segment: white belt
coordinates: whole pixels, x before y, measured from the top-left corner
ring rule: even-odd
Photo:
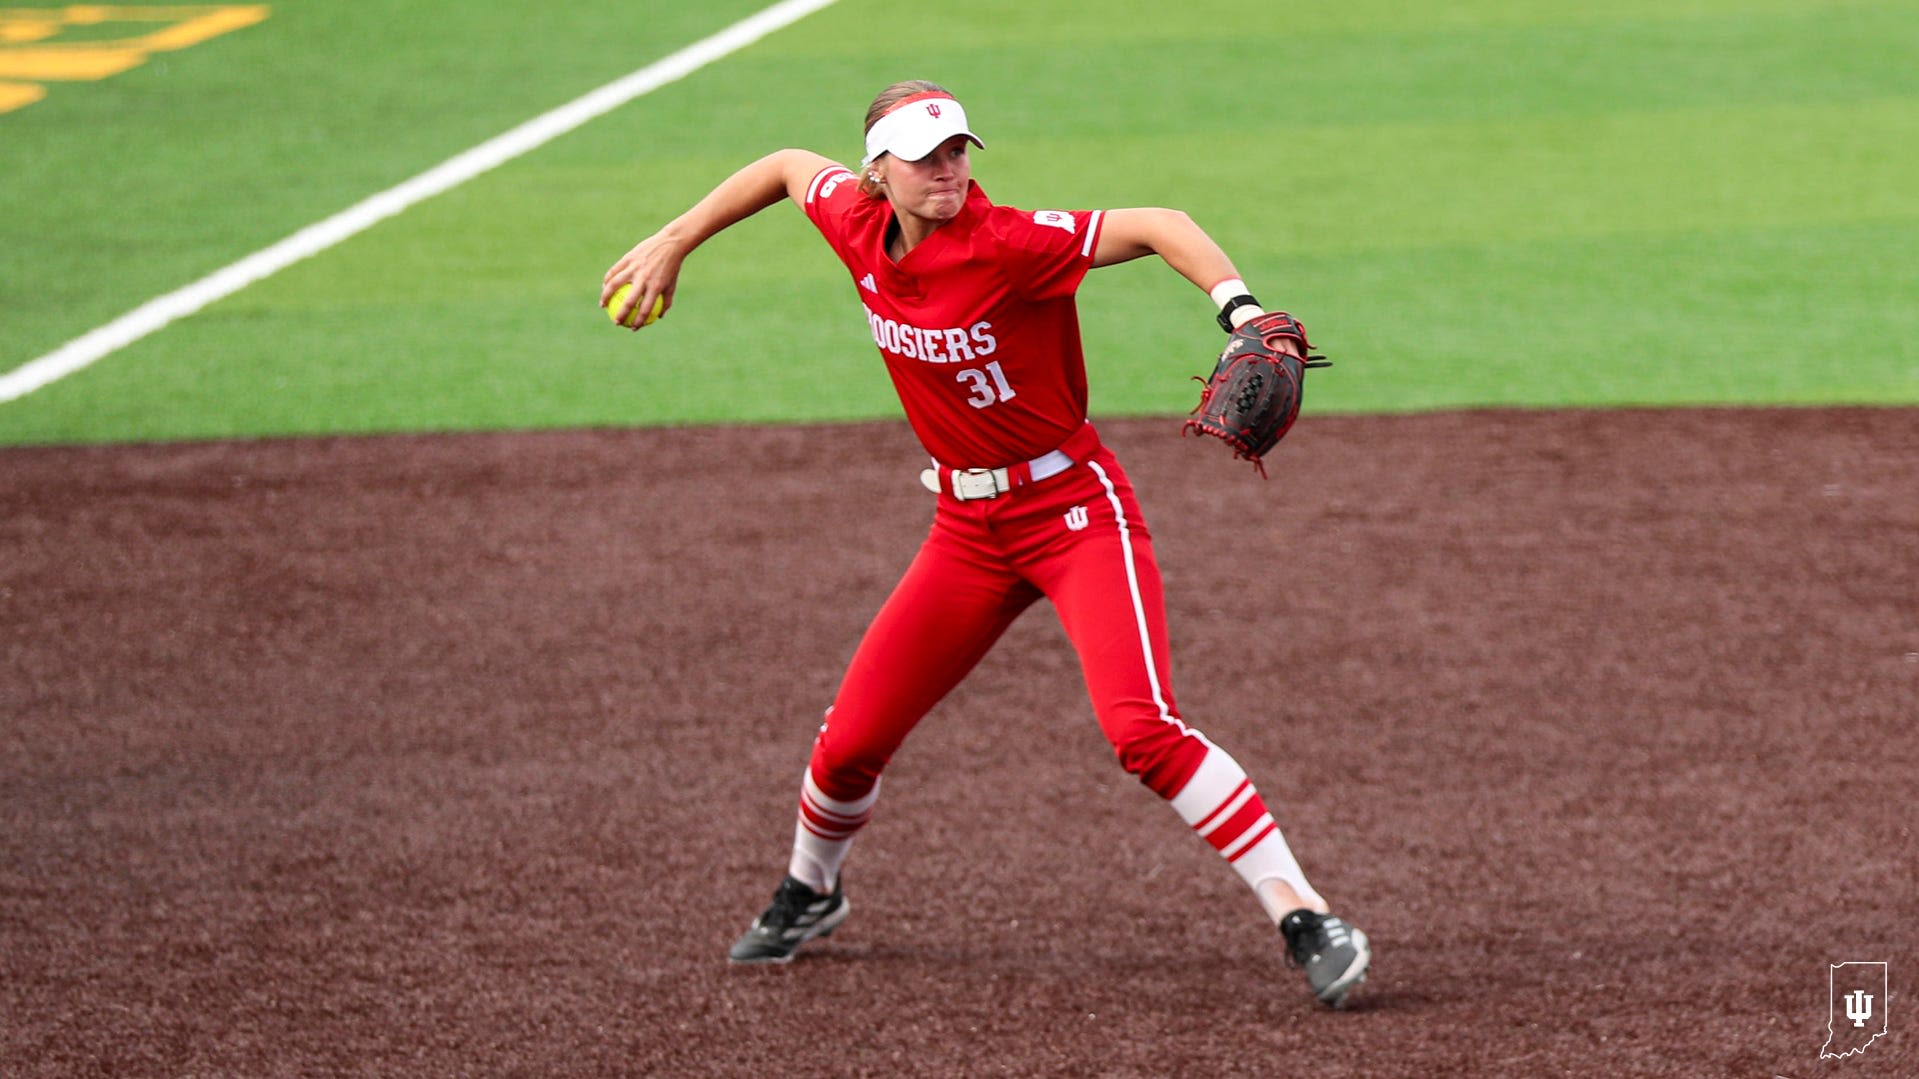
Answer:
[[[953,469],[929,468],[922,471],[921,482],[929,491],[940,492],[943,485],[957,499],[963,501],[995,498],[1012,490],[1015,485],[1014,470],[1022,467],[1017,465],[992,469]],[[1023,464],[1032,482],[1045,480],[1074,466],[1074,459],[1062,450],[1054,450]]]

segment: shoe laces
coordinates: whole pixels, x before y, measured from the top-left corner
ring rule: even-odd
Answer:
[[[809,907],[828,897],[814,891],[795,878],[789,877],[784,879],[774,894],[772,904],[762,916],[760,920],[762,926],[774,929],[784,929],[796,924],[805,914]]]
[[[1327,917],[1303,910],[1290,915],[1282,921],[1282,934],[1288,946],[1284,957],[1289,967],[1298,968],[1314,953],[1321,950],[1327,935],[1323,927]],[[1288,925],[1293,927],[1290,932],[1285,929]]]

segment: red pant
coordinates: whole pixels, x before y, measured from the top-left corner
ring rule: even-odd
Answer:
[[[1199,767],[1209,743],[1179,718],[1170,686],[1162,588],[1151,541],[1130,484],[1110,451],[1100,446],[1088,459],[1049,479],[1015,488],[998,498],[963,502],[941,493],[931,532],[904,576],[864,634],[814,747],[809,769],[825,795],[849,803],[865,796],[908,733],[978,662],[1018,615],[1043,595],[1052,602],[1079,657],[1098,721],[1125,769],[1163,797],[1172,798]]]

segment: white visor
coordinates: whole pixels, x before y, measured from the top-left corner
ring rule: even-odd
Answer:
[[[866,155],[862,160],[862,166],[869,165],[885,152],[903,160],[916,161],[927,156],[953,136],[963,135],[983,149],[983,142],[969,130],[965,111],[958,102],[949,96],[927,93],[906,98],[878,120],[866,134]]]

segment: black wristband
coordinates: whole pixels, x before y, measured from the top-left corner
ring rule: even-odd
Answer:
[[[1235,328],[1231,321],[1231,315],[1240,307],[1250,305],[1257,307],[1259,302],[1251,295],[1243,294],[1227,300],[1222,306],[1216,319],[1224,332],[1232,333]]]

